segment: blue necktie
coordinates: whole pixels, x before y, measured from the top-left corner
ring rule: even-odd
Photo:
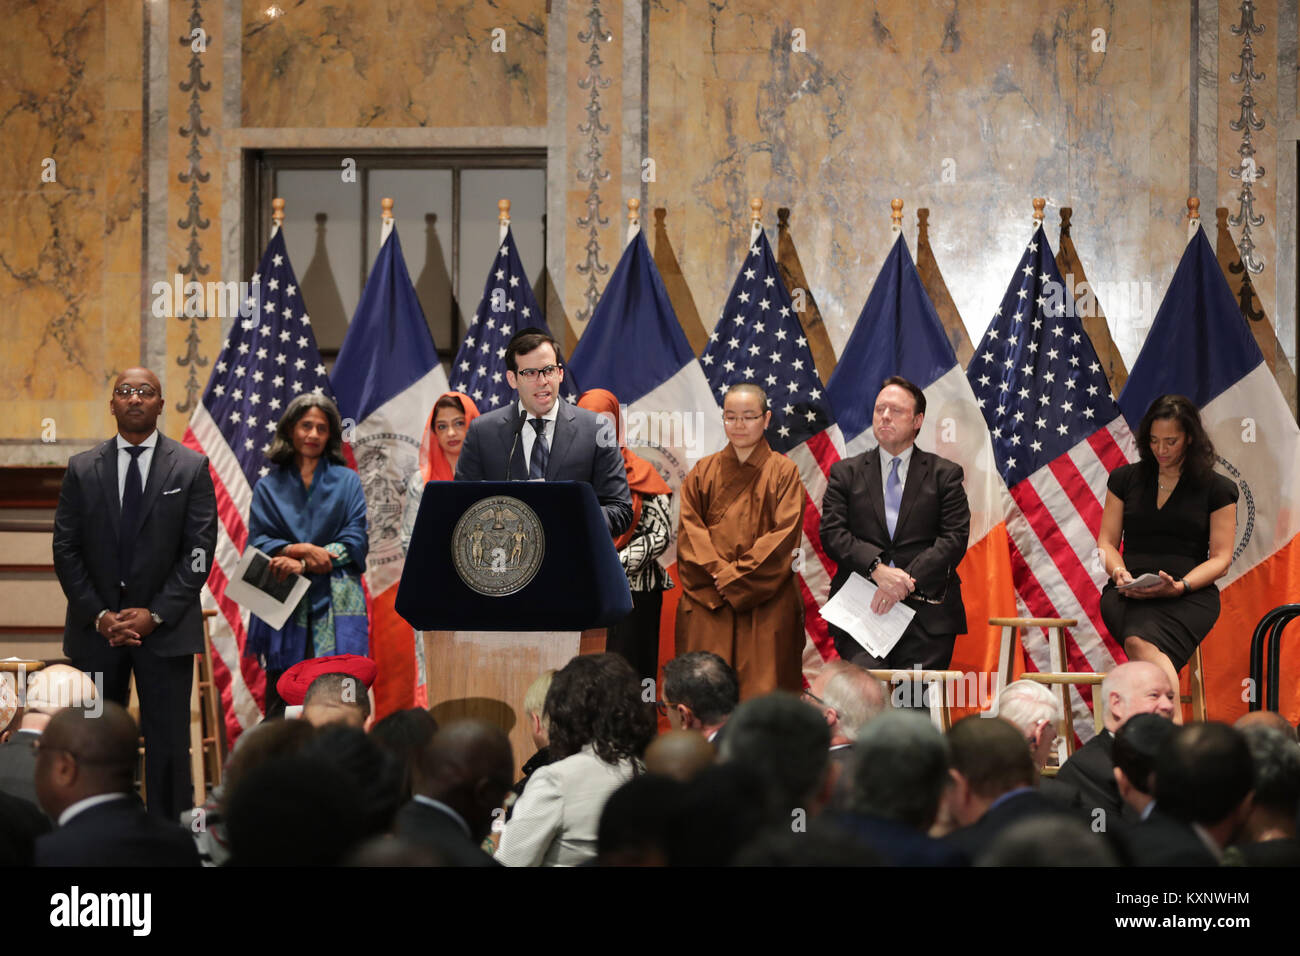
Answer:
[[[544,479],[549,453],[546,443],[545,429],[546,421],[540,418],[533,418],[528,421],[535,430],[536,435],[531,453],[529,472],[529,479]]]
[[[887,525],[891,540],[894,534],[898,518],[902,492],[902,483],[898,474],[901,457],[894,457],[891,462],[891,469],[885,484],[884,497]]]
[[[134,550],[136,533],[143,495],[142,476],[139,466],[139,456],[145,451],[144,447],[137,446],[124,449],[131,457],[127,468],[120,512],[118,557],[120,582],[124,587],[130,574]]]

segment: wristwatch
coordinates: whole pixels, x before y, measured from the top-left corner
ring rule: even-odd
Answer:
[[[880,558],[878,555],[869,565],[866,572],[866,577],[870,579],[874,572],[882,563]]]
[[[1183,585],[1185,590],[1184,590],[1183,594],[1189,593],[1191,589],[1189,584],[1184,577],[1184,578],[1179,579]]]
[[[163,620],[161,616],[155,612],[150,609],[150,616],[155,626],[160,626],[163,624]]]

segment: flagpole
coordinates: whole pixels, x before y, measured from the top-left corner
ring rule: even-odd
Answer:
[[[269,238],[273,238],[279,232],[284,220],[286,202],[283,198],[277,197],[272,199],[272,231]]]
[[[1188,243],[1193,239],[1200,224],[1199,209],[1200,199],[1194,196],[1188,198],[1187,203],[1188,212],[1187,235]]]
[[[393,230],[395,224],[394,209],[394,200],[390,197],[383,197],[381,200],[381,221],[382,225],[381,234],[381,248]]]
[[[890,202],[891,212],[891,225],[890,229],[891,235],[896,237],[901,234],[903,217],[902,212],[904,204],[902,198],[895,198]]]
[[[757,197],[753,197],[750,202],[751,212],[751,236],[748,244],[752,246],[756,240],[760,231],[762,230],[761,213],[763,202],[761,198]]]
[[[627,217],[629,221],[628,228],[626,236],[625,245],[629,244],[633,240],[640,229],[639,218],[639,212],[640,200],[636,198],[630,198],[627,200],[628,212]]]
[[[510,214],[511,200],[503,198],[498,200],[499,220],[499,243],[504,243],[508,231],[510,226]]]

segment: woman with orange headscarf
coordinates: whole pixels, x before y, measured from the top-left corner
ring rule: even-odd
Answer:
[[[671,534],[671,489],[650,463],[628,450],[618,400],[614,394],[604,389],[590,389],[580,397],[577,406],[613,419],[624,461],[633,504],[633,521],[629,530],[614,541],[628,579],[633,601],[633,612],[622,621],[608,629],[606,650],[620,654],[630,663],[641,679],[657,679],[660,616],[663,592],[674,586],[671,578],[657,560],[667,548]]]
[[[472,398],[462,393],[453,391],[441,395],[432,409],[424,431],[419,454],[419,468],[408,481],[400,531],[401,545],[404,557],[407,552],[425,485],[430,481],[453,481],[457,462],[469,425],[480,414]]]

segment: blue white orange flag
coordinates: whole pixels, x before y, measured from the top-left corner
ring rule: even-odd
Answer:
[[[827,599],[836,564],[824,554],[820,539],[820,511],[829,469],[843,455],[844,445],[790,295],[783,283],[771,246],[759,222],[753,223],[748,251],[700,361],[719,408],[728,386],[741,383],[757,384],[767,392],[773,415],[766,436],[772,449],[790,457],[798,465],[806,494],[801,549],[803,559],[798,577],[805,614],[806,644],[803,661],[805,678],[810,680],[825,660],[835,658],[833,643],[819,610]]]
[[[1219,580],[1222,613],[1202,645],[1207,710],[1212,719],[1230,722],[1246,710],[1253,688],[1248,685],[1250,635],[1262,616],[1274,607],[1300,598],[1300,430],[1240,311],[1205,234],[1197,222],[1118,403],[1127,419],[1135,428],[1154,398],[1171,393],[1186,395],[1200,408],[1201,418],[1216,448],[1219,469],[1238,484],[1240,491],[1233,562],[1226,576]],[[1300,641],[1284,645],[1281,665],[1284,714],[1294,725],[1300,717],[1300,698],[1294,691],[1300,681]]]
[[[967,616],[967,633],[957,639],[950,668],[979,676],[996,674],[999,630],[988,625],[989,618],[1015,616],[1016,604],[1005,519],[1012,502],[994,461],[990,437],[975,396],[956,359],[951,343],[921,280],[901,231],[880,271],[826,388],[848,454],[857,454],[876,446],[872,428],[874,402],[885,378],[898,374],[922,388],[928,405],[916,446],[962,465],[971,515],[968,550],[958,568]],[[977,685],[958,702],[978,710],[993,686],[991,679]]]
[[[407,482],[417,468],[422,434],[435,401],[449,386],[404,260],[398,235],[390,220],[385,220],[380,251],[372,268],[330,377],[344,421],[346,442],[361,478],[367,502],[370,544],[365,580],[372,604],[370,654],[379,666],[374,688],[377,719],[399,709],[427,705],[422,645],[412,627],[395,611],[394,602],[404,561],[399,532]]]
[[[1028,617],[1077,619],[1079,625],[1066,631],[1066,666],[1073,671],[1106,671],[1126,657],[1103,623],[1099,610],[1100,592],[1108,580],[1096,546],[1109,472],[1136,457],[1133,437],[1116,404],[1101,365],[1076,312],[1073,295],[1062,279],[1045,232],[1038,224],[1020,260],[1006,292],[972,358],[966,374],[991,435],[995,462],[1015,505],[1007,519],[1013,577],[1020,605]],[[1030,629],[1022,637],[1028,665],[1039,671],[1051,670],[1046,634],[1040,629]],[[1088,688],[1072,688],[1077,733],[1085,740],[1092,735]]]
[[[254,484],[270,470],[266,454],[286,405],[296,396],[308,391],[334,397],[279,226],[275,227],[250,284],[250,295],[244,303],[248,318],[237,317],[231,325],[202,398],[191,417],[182,443],[208,457],[218,504],[218,537],[215,558],[202,598],[204,609],[217,611],[210,625],[213,677],[219,693],[228,741],[233,744],[241,732],[259,722],[264,711],[265,675],[255,658],[243,656],[249,613],[225,595],[225,588],[246,545],[248,516]]]

